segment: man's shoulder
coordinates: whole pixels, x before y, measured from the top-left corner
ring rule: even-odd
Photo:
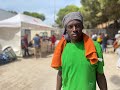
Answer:
[[[96,49],[97,52],[102,52],[102,48],[100,44],[101,43],[99,43],[96,41],[94,41],[94,45]]]
[[[93,41],[93,42],[96,48],[97,47],[101,47],[100,43],[96,42],[98,41]]]
[[[100,59],[103,55],[102,54],[102,48],[100,44],[96,41],[94,41],[95,48],[98,56]]]

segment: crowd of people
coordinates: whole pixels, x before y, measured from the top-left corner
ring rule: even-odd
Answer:
[[[109,52],[107,50],[108,47],[106,46],[110,45],[114,48],[113,51],[114,52],[119,53],[120,39],[120,30],[118,30],[118,32],[113,39],[110,39],[108,35],[103,33],[102,34],[98,34],[97,36],[97,34],[93,34],[91,37],[93,40],[99,42],[101,45],[103,52],[107,52],[105,53]]]
[[[102,47],[102,51],[106,53],[107,53],[107,45],[109,44],[108,41],[109,39],[108,34],[104,33],[99,33],[101,34],[96,35],[98,34],[93,34],[91,38],[95,41],[98,41],[96,42],[100,43],[101,47]]]
[[[41,50],[42,42],[44,42],[45,41],[45,38],[43,38],[40,36],[38,36],[40,35],[36,33],[32,40],[28,41],[28,36],[26,33],[23,37],[22,35],[21,43],[21,47],[23,51],[23,57],[30,57],[31,56],[30,51],[29,49],[32,48],[34,48],[34,53],[33,53],[36,58],[39,57],[41,57],[42,53]],[[55,48],[55,45],[56,39],[55,35],[52,35],[49,39],[47,38],[46,40],[50,41],[51,43],[49,47],[49,49],[50,47],[52,52]]]

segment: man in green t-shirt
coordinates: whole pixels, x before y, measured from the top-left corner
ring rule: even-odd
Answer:
[[[61,65],[58,69],[57,79],[57,83],[56,90],[61,90],[62,87],[62,90],[96,90],[96,81],[98,85],[100,89],[101,90],[107,90],[107,84],[103,69],[104,64],[103,59],[102,50],[100,44],[96,42],[93,42],[93,41],[89,38],[84,38],[84,36],[87,37],[82,33],[83,25],[83,18],[80,12],[74,12],[67,14],[63,19],[63,24],[65,29],[64,36],[66,40],[66,44],[62,52],[61,56],[61,60],[62,64]],[[91,48],[95,48],[96,52],[94,50],[92,51],[94,52],[90,54],[90,53],[92,50]],[[92,59],[95,58],[95,54],[97,58],[98,59]],[[89,43],[85,43],[89,41]],[[88,48],[90,45],[91,47],[89,48]],[[92,42],[93,44],[93,46],[92,46]],[[90,41],[88,40],[90,39]]]

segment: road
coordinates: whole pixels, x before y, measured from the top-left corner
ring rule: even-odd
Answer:
[[[23,59],[19,59],[13,62],[0,66],[0,90],[55,90],[56,80],[56,78],[57,70],[52,69],[50,66],[52,55],[52,54],[42,58],[38,59],[32,58]],[[108,85],[108,90],[120,90],[120,69],[118,68],[116,68],[116,64],[118,57],[116,54],[112,53],[109,53],[105,54],[104,52],[104,57],[105,65],[104,67]],[[99,90],[98,88],[97,90]]]

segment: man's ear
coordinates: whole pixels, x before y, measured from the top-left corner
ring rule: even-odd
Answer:
[[[66,27],[63,34],[64,36],[67,32]]]
[[[70,36],[66,33],[64,36],[67,42],[70,42],[71,41]]]

